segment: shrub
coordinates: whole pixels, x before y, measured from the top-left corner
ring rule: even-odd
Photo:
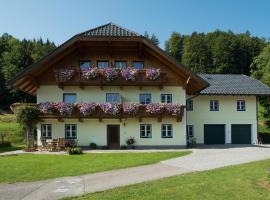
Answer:
[[[122,145],[120,148],[120,149],[124,149],[122,150],[127,149],[127,146],[126,145]]]
[[[96,149],[97,148],[97,144],[93,142],[91,143],[90,143],[89,147],[90,145],[90,149]]]
[[[129,146],[131,146],[135,144],[135,139],[132,137],[131,137],[126,140],[126,144]]]
[[[74,148],[67,148],[67,152],[69,155],[82,154],[83,154],[83,152],[81,148],[77,147],[72,147]]]
[[[101,146],[101,149],[106,150],[108,149],[108,146],[104,145],[105,146]]]
[[[3,141],[1,142],[0,143],[0,148],[3,147],[11,147],[11,143],[8,141]]]

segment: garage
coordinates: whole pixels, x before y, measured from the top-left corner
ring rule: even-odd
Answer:
[[[251,144],[251,124],[232,124],[231,127],[231,143],[234,144]]]
[[[204,124],[204,144],[225,144],[225,124]]]

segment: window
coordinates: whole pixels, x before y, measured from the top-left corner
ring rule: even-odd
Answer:
[[[147,104],[151,103],[151,94],[140,94],[140,100],[139,98],[140,104]]]
[[[187,137],[190,138],[194,137],[194,132],[193,125],[187,125]]]
[[[161,103],[172,103],[172,94],[161,94]]]
[[[245,111],[246,109],[245,100],[237,100],[237,111]]]
[[[77,139],[77,128],[76,124],[65,124],[65,138],[68,139]]]
[[[140,127],[140,137],[143,138],[151,138],[152,136],[152,129],[151,124],[141,124]]]
[[[126,68],[127,68],[127,62],[125,61],[115,61],[115,68],[121,69]]]
[[[100,68],[105,68],[109,67],[109,62],[106,60],[100,60],[102,61],[97,61],[97,67]]]
[[[118,93],[107,93],[106,96],[106,102],[111,103],[120,103],[120,94]]]
[[[139,69],[140,70],[144,69],[144,62],[142,61],[133,61],[133,68]]]
[[[172,126],[171,124],[162,124],[161,127],[161,137],[164,138],[171,138],[173,137],[173,133]]]
[[[64,93],[63,96],[63,102],[68,103],[75,103],[77,101],[76,94],[74,93]]]
[[[219,111],[219,101],[217,100],[210,100],[210,111]]]
[[[41,134],[42,138],[49,139],[53,138],[52,137],[52,125],[50,124],[41,124]]]
[[[93,67],[92,66],[91,61],[80,61],[79,66],[80,64],[80,69],[85,69]]]
[[[187,100],[186,103],[186,110],[189,111],[193,111],[193,100]]]

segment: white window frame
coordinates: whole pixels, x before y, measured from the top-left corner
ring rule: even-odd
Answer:
[[[140,124],[140,138],[152,138],[152,125],[150,124]]]
[[[160,99],[161,97],[161,103],[172,103],[172,94],[161,94]],[[164,97],[164,102],[163,100]]]
[[[149,93],[143,93],[139,94],[139,100],[140,104],[148,104],[152,102],[152,95]],[[147,98],[144,97],[147,95],[149,95],[150,99],[150,101],[146,101]]]
[[[52,139],[52,125],[50,124],[41,124],[41,137],[47,139]]]
[[[244,100],[237,100],[236,105],[237,112],[238,111],[246,111],[246,101]]]
[[[66,103],[75,103],[77,100],[77,94],[75,93],[63,93],[63,102]],[[69,102],[65,100],[65,96],[69,96],[67,95],[74,96],[75,96],[75,101]]]
[[[161,124],[161,137],[164,138],[173,138],[173,125],[171,124]],[[170,127],[171,130],[170,131],[168,127]],[[165,126],[165,130],[164,128]]]
[[[106,93],[106,102],[109,103],[121,103],[121,98],[119,93]]]
[[[65,138],[68,139],[77,139],[77,125],[75,124],[65,124]]]
[[[194,125],[187,125],[187,137],[189,138],[193,138],[194,136]]]
[[[186,110],[189,111],[193,111],[193,100],[187,100],[186,103]]]
[[[210,100],[209,107],[210,105],[210,111],[219,111],[219,100]]]

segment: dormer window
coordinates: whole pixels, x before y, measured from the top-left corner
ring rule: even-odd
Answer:
[[[100,68],[108,68],[109,66],[109,61],[107,60],[101,60],[97,61],[97,67]]]
[[[85,60],[87,61],[80,61],[79,65],[80,67],[80,69],[87,69],[92,67],[92,64],[90,60]]]
[[[125,61],[115,61],[115,68],[120,69],[127,68],[127,62]]]
[[[133,68],[135,68],[139,70],[143,70],[144,68],[144,62],[142,61],[133,61]]]

